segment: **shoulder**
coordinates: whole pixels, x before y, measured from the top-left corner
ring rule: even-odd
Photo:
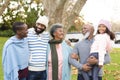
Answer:
[[[45,31],[41,34],[44,35],[49,35],[49,32]]]
[[[102,34],[97,34],[95,37],[95,39],[109,39],[111,37],[106,33]]]
[[[67,44],[65,40],[63,40],[62,45],[63,50],[66,51],[71,52],[72,51],[72,47]]]
[[[34,31],[34,28],[29,28],[28,30],[29,32]]]
[[[44,37],[51,39],[50,38],[49,32],[45,31],[41,34],[43,38]]]
[[[35,32],[34,28],[29,28],[28,31],[28,37],[35,34]]]
[[[67,47],[70,48],[72,47],[68,45],[65,40],[63,40],[62,45],[63,47]]]
[[[84,42],[85,44],[85,40],[82,40],[78,42],[74,45],[77,46],[79,46],[83,44]]]
[[[6,48],[12,44],[13,42],[13,38],[15,37],[11,37],[5,42],[4,47],[5,48]]]

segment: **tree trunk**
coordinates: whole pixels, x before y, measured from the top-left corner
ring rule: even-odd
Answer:
[[[4,2],[3,6],[0,7],[0,17],[4,11],[8,6],[10,2],[10,0],[5,0],[5,4]]]
[[[77,17],[78,17],[80,12],[87,0],[43,0],[43,3],[45,11],[45,15],[47,15],[48,16],[50,20],[49,25],[50,26],[55,23],[62,23],[64,26],[65,33],[67,33],[68,29],[73,25],[74,21],[76,18]]]

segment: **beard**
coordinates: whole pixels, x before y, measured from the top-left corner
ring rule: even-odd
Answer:
[[[43,29],[35,27],[34,26],[36,34],[39,34],[45,31],[45,28]],[[38,29],[39,29],[39,30],[38,31]]]
[[[88,32],[84,34],[83,39],[87,39],[89,37],[90,33],[91,32]]]

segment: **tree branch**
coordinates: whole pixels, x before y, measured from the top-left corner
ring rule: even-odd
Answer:
[[[0,17],[4,11],[8,6],[10,2],[10,0],[5,0],[5,2],[1,8],[0,9]]]

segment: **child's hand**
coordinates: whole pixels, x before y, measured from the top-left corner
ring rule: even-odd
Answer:
[[[102,66],[104,65],[99,65],[100,68],[104,67]]]
[[[78,58],[79,58],[77,54],[73,53],[71,54],[71,58],[78,60]]]

